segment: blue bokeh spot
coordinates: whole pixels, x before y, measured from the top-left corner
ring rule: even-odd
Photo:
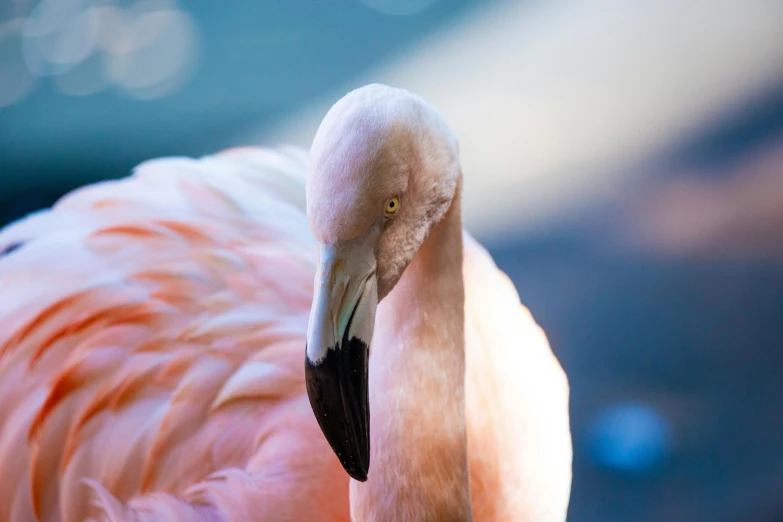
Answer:
[[[589,452],[592,459],[599,466],[626,473],[648,473],[659,467],[671,450],[672,442],[672,429],[669,422],[652,407],[638,403],[621,403],[612,406],[599,413],[588,429]]]

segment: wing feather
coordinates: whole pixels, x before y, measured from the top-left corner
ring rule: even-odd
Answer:
[[[270,500],[264,509],[269,513],[282,508],[284,481],[259,482],[260,469],[247,470],[259,450],[280,431],[317,433],[312,413],[299,407],[286,424],[276,420],[289,403],[305,396],[300,364],[311,296],[315,253],[304,210],[305,152],[249,148],[197,159],[169,158],[144,162],[127,178],[88,186],[68,194],[49,210],[37,213],[0,230],[0,409],[0,521],[76,522],[90,518],[109,520],[171,520],[174,515],[194,520],[229,520],[232,513],[219,490],[234,470],[246,479],[245,494]],[[347,510],[347,484],[325,482],[315,489]],[[313,472],[340,471],[339,464],[325,445]],[[309,439],[288,444],[281,458],[301,459]],[[215,498],[195,507],[193,499]]]
[[[569,419],[569,387],[567,379],[543,331],[523,305],[511,280],[499,270],[486,250],[466,233],[464,270],[466,286],[466,402],[468,421],[468,450],[470,463],[474,512],[477,520],[564,522],[570,494],[572,452]]]

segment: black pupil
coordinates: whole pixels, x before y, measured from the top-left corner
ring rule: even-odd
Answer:
[[[395,205],[394,201],[391,201],[389,204],[390,208],[393,208]]]

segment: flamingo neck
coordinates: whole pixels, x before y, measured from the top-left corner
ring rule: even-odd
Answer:
[[[379,305],[369,366],[371,425],[371,465],[367,483],[351,482],[352,520],[357,521],[472,521],[468,467],[464,392],[465,358],[463,262],[459,185],[451,206],[442,220],[434,226],[395,288]]]

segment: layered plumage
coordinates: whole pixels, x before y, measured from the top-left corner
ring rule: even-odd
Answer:
[[[0,232],[0,398],[0,521],[163,520],[257,520],[261,521],[348,520],[348,478],[320,432],[306,397],[303,370],[304,345],[313,291],[316,256],[305,213],[304,184],[307,156],[296,150],[240,149],[200,159],[172,158],[145,162],[127,179],[92,185],[70,194],[49,210],[31,216]],[[465,251],[467,376],[466,387],[471,485],[476,520],[564,520],[570,486],[570,447],[567,382],[542,333],[520,303],[515,290],[482,249],[466,235]]]

